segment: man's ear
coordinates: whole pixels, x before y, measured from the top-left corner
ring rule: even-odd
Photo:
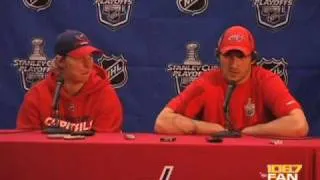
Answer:
[[[216,61],[217,59],[218,65],[220,62],[220,52],[217,47],[215,50]]]
[[[260,59],[259,53],[257,51],[253,51],[251,56],[252,56],[251,64],[254,65],[256,65],[257,61],[261,60]]]
[[[65,66],[65,57],[63,56],[57,55],[55,58],[55,63],[56,65],[59,69],[63,69]]]
[[[218,59],[219,58],[220,52],[217,47],[216,49],[215,47],[215,55]]]

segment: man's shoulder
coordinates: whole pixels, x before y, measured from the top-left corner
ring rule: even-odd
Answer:
[[[50,86],[48,80],[46,79],[42,79],[44,80],[41,80],[37,82],[34,84],[33,85],[28,92],[28,94],[32,94],[39,93],[43,94],[47,92],[48,92]]]
[[[90,77],[90,78],[88,82],[87,83],[86,87],[84,89],[85,93],[94,96],[100,96],[102,92],[103,95],[104,94],[110,92],[115,91],[115,90],[111,83],[108,79],[109,78],[102,78],[99,74],[95,73]]]
[[[221,76],[221,72],[220,69],[216,68],[217,69],[213,69],[209,71],[207,71],[202,73],[199,78],[200,78],[207,81],[211,81],[217,79]]]
[[[286,87],[281,85],[284,85],[284,83],[280,77],[280,76],[273,72],[262,67],[255,67],[253,71],[253,79],[256,85],[261,87],[263,89],[267,87],[279,86]],[[272,88],[267,88],[268,90],[272,90]]]
[[[275,77],[279,76],[271,71],[259,66],[257,66],[253,68],[254,77],[258,80],[263,80],[271,78],[277,78]]]
[[[203,86],[219,86],[221,83],[223,78],[222,77],[221,71],[218,67],[217,69],[213,69],[209,71],[205,72],[202,73],[198,79],[198,83],[199,83]]]

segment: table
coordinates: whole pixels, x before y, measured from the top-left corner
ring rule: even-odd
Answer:
[[[314,179],[319,180],[320,180],[320,147],[316,152],[315,168],[315,176],[316,178]]]
[[[159,138],[167,136],[151,134],[135,134],[136,140],[125,140],[122,134],[116,133],[108,134],[98,133],[94,136],[81,140],[48,139],[46,135],[36,132],[0,133],[0,179],[7,179],[14,180],[18,179],[29,180],[39,179],[58,180],[82,179],[141,180],[171,179],[175,180],[188,179],[210,180],[215,179],[268,179],[267,165],[273,165],[302,164],[302,169],[298,174],[299,180],[303,179],[307,180],[313,179],[314,175],[319,176],[319,168],[316,175],[314,158],[316,153],[314,147],[320,147],[320,140],[316,139],[296,140],[282,140],[283,144],[273,144],[271,139],[251,137],[233,138],[225,138],[222,143],[210,143],[206,142],[205,136],[176,136],[176,142],[160,142]],[[316,158],[319,165],[319,154],[318,150]]]

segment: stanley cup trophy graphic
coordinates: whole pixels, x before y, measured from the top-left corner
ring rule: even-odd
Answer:
[[[43,61],[47,60],[47,59],[44,53],[44,41],[42,39],[36,38],[32,40],[32,44],[33,50],[32,54],[29,56],[29,60],[43,60]]]
[[[184,60],[184,64],[189,65],[200,65],[202,64],[199,57],[199,51],[200,45],[197,43],[195,42],[191,42],[186,45],[186,59]]]
[[[47,58],[44,53],[44,42],[42,39],[36,38],[32,40],[32,45],[33,49],[32,53],[29,57],[29,62],[31,62],[30,65],[32,64],[36,66],[35,67],[42,64],[41,62],[36,62],[39,61],[46,61],[47,59]],[[30,68],[30,71],[25,71],[27,72],[22,71],[22,75],[24,87],[29,89],[32,85],[40,80],[44,79],[45,73],[40,70],[36,68]]]
[[[199,57],[199,51],[200,45],[197,43],[195,42],[191,42],[186,45],[186,57],[183,64],[185,65],[196,66],[201,66],[201,61]],[[179,83],[179,79],[180,78],[176,77],[176,83],[180,85],[178,86],[180,87],[178,91],[180,92],[189,85],[192,81],[198,77],[199,76],[183,76],[185,77],[181,77],[180,83]]]
[[[52,61],[49,61],[45,53],[44,52],[44,40],[40,38],[36,38],[32,40],[32,52],[29,58],[23,59],[20,58],[14,59],[14,64],[13,64],[18,70],[20,72],[22,84],[24,89],[27,91],[37,82],[43,79],[44,79],[48,72]]]

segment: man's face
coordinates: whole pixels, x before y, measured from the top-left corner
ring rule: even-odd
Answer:
[[[85,83],[88,79],[91,73],[93,65],[93,58],[90,56],[88,56],[80,58],[75,58],[68,56],[66,56],[66,57],[63,63],[64,63],[64,72],[63,70],[65,80],[68,80],[75,83]]]
[[[224,78],[229,81],[234,81],[238,84],[240,84],[246,81],[250,76],[251,72],[252,58],[251,54],[246,56],[240,51],[238,50],[231,50],[219,56],[220,60],[220,65]]]

